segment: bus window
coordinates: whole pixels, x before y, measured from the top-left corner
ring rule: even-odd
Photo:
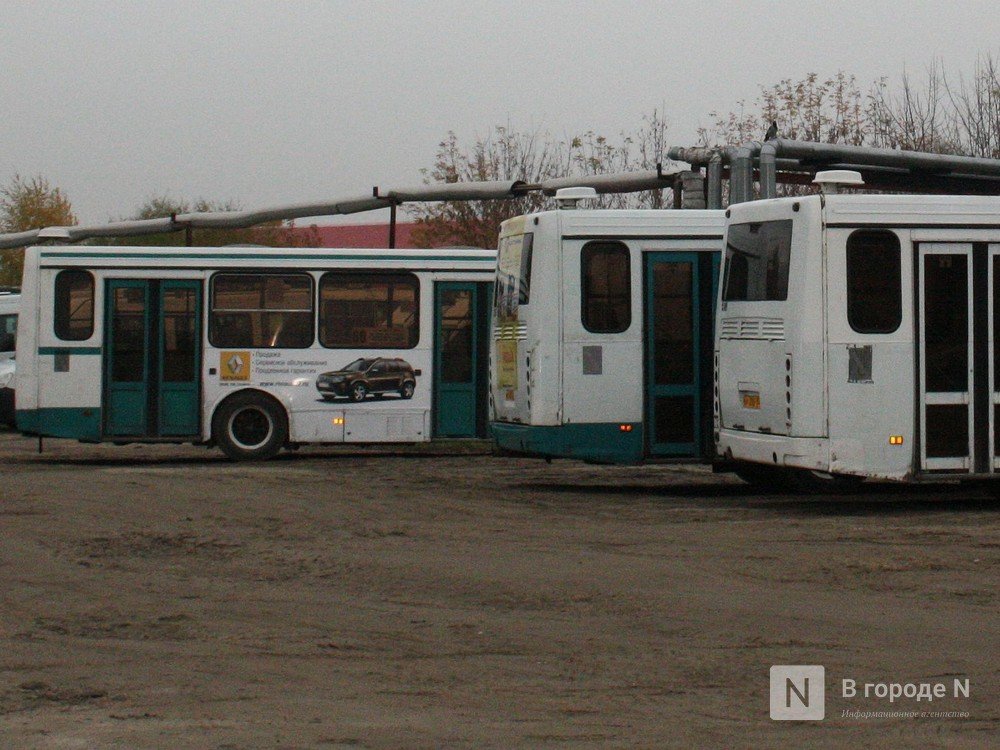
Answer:
[[[631,322],[630,260],[628,247],[620,242],[592,242],[584,245],[581,256],[581,310],[582,322],[586,330],[593,333],[619,333],[628,329]]]
[[[852,233],[846,242],[847,312],[849,325],[857,333],[891,333],[898,329],[902,319],[901,280],[901,249],[899,239],[894,233],[886,231],[860,230]]]
[[[146,290],[142,287],[119,287],[112,290],[111,340],[112,344],[111,378],[114,383],[134,383],[146,381],[148,375],[146,368],[147,304]]]
[[[54,290],[54,333],[60,340],[79,341],[88,339],[92,336],[94,327],[94,278],[89,272],[80,270],[64,270],[59,272],[55,279]]]
[[[190,382],[196,379],[196,360],[198,353],[197,331],[199,327],[196,320],[198,306],[199,290],[192,288],[167,288],[162,292],[163,322],[163,339],[162,370],[164,382]]]
[[[792,220],[731,224],[727,232],[726,271],[723,301],[777,301],[787,299],[788,278],[791,247]]]
[[[14,352],[16,348],[16,338],[17,314],[5,314],[0,316],[0,353],[5,353]]]
[[[419,339],[419,281],[413,274],[329,272],[320,279],[320,343],[326,348],[415,348]]]
[[[474,289],[444,289],[439,292],[438,304],[440,349],[440,383],[473,383],[474,348],[475,342]]]
[[[221,348],[309,348],[313,342],[313,296],[312,277],[307,274],[242,274],[220,273],[212,277],[212,308],[210,318],[210,340],[213,346]]]

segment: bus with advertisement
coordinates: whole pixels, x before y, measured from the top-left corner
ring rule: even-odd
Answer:
[[[488,318],[495,271],[496,251],[473,249],[402,250],[149,247],[39,246],[27,249],[17,344],[17,426],[25,434],[110,443],[161,442],[217,445],[232,459],[268,458],[282,449],[306,444],[420,442],[434,439],[488,436],[487,394]]]

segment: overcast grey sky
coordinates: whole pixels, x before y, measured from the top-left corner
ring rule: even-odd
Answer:
[[[474,2],[304,2],[190,2],[178,0],[25,2],[4,0],[0,21],[1,183],[15,174],[42,174],[67,193],[81,222],[97,222],[129,214],[151,195],[236,200],[247,208],[368,193],[372,186],[409,186],[421,182],[420,168],[431,165],[437,143],[452,129],[466,142],[504,122],[520,129],[543,128],[559,136],[593,130],[610,135],[640,127],[642,115],[662,106],[670,124],[669,141],[678,145],[694,144],[697,126],[711,124],[710,111],[734,109],[739,99],[753,100],[759,86],[814,71],[825,77],[845,69],[865,85],[883,75],[896,81],[904,69],[919,74],[936,58],[949,73],[971,73],[978,52],[1000,54],[1000,3],[996,1],[785,0],[729,2]],[[379,213],[354,220],[381,220]]]

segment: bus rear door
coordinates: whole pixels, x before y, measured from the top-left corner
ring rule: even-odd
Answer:
[[[714,300],[718,277],[719,253],[689,252],[651,252],[645,254],[645,430],[647,454],[651,456],[696,457],[709,455],[711,448],[712,327]]]

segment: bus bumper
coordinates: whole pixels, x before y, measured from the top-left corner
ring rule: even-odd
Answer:
[[[720,430],[716,448],[717,460],[727,464],[733,461],[744,461],[775,466],[799,468],[826,472],[830,471],[829,448],[829,441],[822,438],[802,438],[725,429]]]

